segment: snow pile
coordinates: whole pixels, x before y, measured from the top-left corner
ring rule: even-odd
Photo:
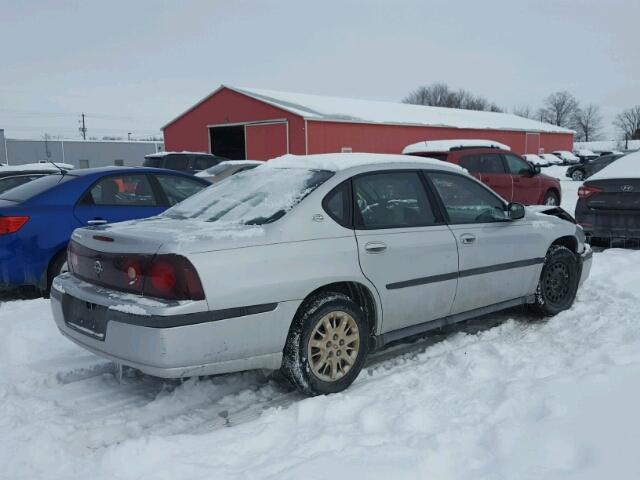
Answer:
[[[432,153],[447,152],[453,149],[466,148],[494,148],[504,150],[510,150],[510,146],[492,140],[472,139],[457,139],[455,140],[430,140],[419,142],[406,146],[402,152],[403,154],[418,153]]]
[[[593,175],[587,181],[597,180],[614,179],[640,179],[640,152],[635,152],[631,154],[625,155]]]
[[[255,372],[175,382],[128,374],[119,385],[109,363],[82,350],[57,333],[45,299],[0,304],[0,462],[3,479],[149,479],[316,479],[354,477],[366,479],[567,479],[595,480],[636,478],[640,465],[635,439],[640,433],[640,418],[636,413],[640,397],[640,324],[637,320],[640,297],[640,251],[611,250],[595,254],[591,278],[584,284],[572,309],[546,321],[530,322],[525,314],[513,311],[469,324],[468,331],[398,346],[377,355],[348,391],[333,396],[305,399]],[[488,322],[498,326],[484,331],[473,328]]]

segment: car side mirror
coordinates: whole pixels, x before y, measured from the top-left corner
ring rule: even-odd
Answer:
[[[524,218],[525,214],[525,205],[518,203],[509,203],[507,207],[507,215],[510,220],[516,220]]]

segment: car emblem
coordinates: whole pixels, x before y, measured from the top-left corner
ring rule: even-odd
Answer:
[[[104,271],[102,263],[98,260],[97,259],[94,263],[94,270],[97,276],[101,276],[99,275]]]
[[[630,192],[634,190],[634,186],[632,185],[623,185],[621,188],[622,191],[625,192]]]

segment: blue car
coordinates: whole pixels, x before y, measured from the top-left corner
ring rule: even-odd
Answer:
[[[122,167],[108,167],[79,170],[44,176],[0,194],[0,288],[7,289],[23,286],[33,286],[48,293],[53,278],[66,269],[66,247],[74,229],[89,225],[97,225],[154,216],[211,184],[205,180],[175,171],[154,168]]]

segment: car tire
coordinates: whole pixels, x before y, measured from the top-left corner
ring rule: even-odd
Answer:
[[[43,293],[44,298],[49,298],[50,291],[52,284],[54,278],[59,275],[68,271],[67,264],[67,254],[66,249],[58,253],[50,263],[47,274],[47,280],[46,289]]]
[[[577,169],[573,171],[571,175],[572,180],[577,181],[583,181],[585,177],[584,172],[582,169]]]
[[[355,380],[364,365],[368,352],[368,324],[362,309],[350,298],[344,294],[328,292],[312,297],[304,302],[292,324],[285,346],[281,370],[284,375],[297,389],[310,396],[331,394],[344,390]]]
[[[546,192],[544,197],[543,200],[543,205],[552,206],[559,206],[560,202],[560,199],[558,194],[554,191],[550,191],[552,190]]]
[[[576,255],[566,247],[553,244],[547,252],[535,296],[535,300],[531,307],[537,315],[546,317],[555,315],[562,311],[570,308],[574,302],[579,283],[580,269]]]

